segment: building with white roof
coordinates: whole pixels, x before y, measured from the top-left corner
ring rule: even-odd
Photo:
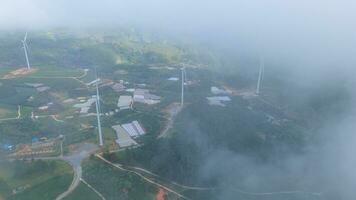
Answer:
[[[78,108],[80,108],[80,113],[83,114],[89,113],[88,112],[92,104],[96,102],[96,97],[94,96],[92,97],[83,103],[73,105],[73,107]]]
[[[207,97],[207,98],[209,105],[212,105],[223,106],[224,108],[225,104],[223,102],[231,101],[231,98],[227,96],[216,96],[212,97]]]
[[[140,125],[138,121],[134,120],[136,121],[134,121],[130,123],[123,124],[121,125],[125,131],[127,131],[128,134],[132,137],[137,137],[141,135],[144,135],[146,133],[142,126]]]
[[[121,83],[116,83],[110,87],[112,88],[112,89],[117,92],[121,92],[125,90],[125,86]]]
[[[142,128],[138,121],[134,120],[136,121],[133,121],[132,123],[136,129],[139,134],[140,135],[144,135],[145,133],[144,129]]]
[[[116,131],[117,137],[116,142],[119,146],[119,147],[123,148],[135,145],[137,145],[136,141],[134,141],[126,131],[126,130],[121,127],[123,126],[117,125],[111,127]]]
[[[231,91],[218,88],[219,87],[212,86],[211,89],[211,93],[216,95],[227,94],[231,94]]]
[[[173,81],[178,81],[180,79],[177,77],[171,77],[166,80]]]
[[[135,102],[137,102],[149,104],[155,104],[160,102],[161,97],[157,96],[158,95],[151,94],[150,95],[149,90],[145,89],[135,89],[134,93],[134,97],[133,98]]]
[[[134,127],[135,126],[131,123],[126,123],[128,124],[122,124],[123,129],[132,137],[136,137],[140,135],[139,134]]]
[[[126,109],[130,109],[133,102],[133,100],[132,96],[129,96],[123,95],[119,97],[117,105],[120,109],[121,110]]]

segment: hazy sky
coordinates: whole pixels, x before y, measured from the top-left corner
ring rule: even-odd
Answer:
[[[163,32],[193,34],[216,43],[236,45],[244,45],[261,49],[267,53],[272,52],[275,58],[284,57],[293,57],[295,63],[301,60],[312,63],[317,61],[323,65],[330,63],[334,64],[342,62],[347,63],[351,61],[355,63],[356,45],[356,1],[348,0],[243,0],[100,0],[0,0],[0,28],[37,28],[63,26],[83,27],[104,25],[111,26],[127,24],[159,30]]]
[[[227,27],[231,25],[242,25],[246,28],[275,28],[279,26],[298,27],[310,28],[312,30],[323,28],[346,29],[351,29],[356,23],[353,19],[355,18],[354,8],[356,7],[356,2],[348,0],[302,0],[296,1],[274,0],[196,0],[192,1],[188,0],[132,0],[128,1],[118,0],[62,0],[58,1],[48,0],[1,0],[0,14],[1,18],[0,24],[2,27],[7,26],[22,26],[31,22],[34,26],[45,25],[67,25],[68,23],[77,24],[82,23],[86,24],[130,22],[134,22],[158,24],[166,26],[171,25],[183,26],[183,25],[203,27],[224,27],[228,30],[235,27]]]

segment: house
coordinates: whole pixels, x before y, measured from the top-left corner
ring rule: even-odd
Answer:
[[[150,95],[149,90],[145,89],[135,89],[134,93],[134,97],[133,97],[135,102],[138,102],[148,104],[155,104],[160,102],[161,97],[157,96],[158,95],[151,94]]]
[[[119,125],[114,125],[116,126],[112,126],[112,127],[115,131],[117,135],[117,139],[115,140],[119,147],[123,148],[135,145],[137,145],[136,141],[133,140],[123,127]]]
[[[123,129],[131,136],[129,137],[138,137],[139,135],[139,134],[134,127],[135,126],[131,123],[126,123],[128,124],[122,124]]]
[[[180,79],[177,77],[171,77],[166,80],[173,81],[178,81]]]
[[[215,96],[213,97],[207,97],[207,98],[209,105],[215,105],[224,107],[226,105],[223,102],[231,101],[230,97],[226,96]]]
[[[130,109],[133,102],[132,96],[129,96],[124,95],[120,96],[118,100],[117,107],[121,108],[120,109],[120,110],[129,109]]]
[[[89,110],[92,104],[96,102],[96,98],[97,97],[93,96],[91,98],[85,101],[83,98],[84,103],[83,101],[83,103],[73,105],[73,107],[78,108],[80,108],[80,112],[81,114],[85,114],[88,113]],[[81,99],[80,101],[82,101]]]
[[[216,95],[223,94],[231,94],[231,91],[226,90],[218,88],[219,87],[212,86],[211,89],[211,93]]]
[[[116,83],[111,86],[111,88],[116,92],[121,92],[125,90],[125,86],[121,83]]]
[[[138,102],[145,103],[145,94],[150,92],[146,89],[135,89],[133,99],[134,97],[134,101]]]
[[[43,106],[38,107],[39,110],[46,110],[50,107],[47,105]]]
[[[145,131],[139,123],[139,122],[135,120],[130,123],[123,124],[121,125],[127,132],[131,137],[137,137],[145,134],[146,133]]]

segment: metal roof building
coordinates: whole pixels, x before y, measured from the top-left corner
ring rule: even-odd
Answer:
[[[145,133],[145,132],[141,126],[138,121],[134,120],[136,121],[133,121],[132,123],[139,134],[140,135],[146,134]]]
[[[145,131],[139,123],[139,122],[135,120],[136,121],[134,121],[130,123],[122,124],[123,130],[124,128],[126,132],[132,137],[136,137],[142,135],[144,135],[146,132]]]
[[[119,146],[119,147],[123,148],[135,145],[137,145],[136,141],[134,141],[126,131],[120,125],[116,125],[111,127],[116,131],[117,137],[116,142]]]
[[[121,109],[129,109],[131,106],[133,101],[132,96],[120,96],[118,101],[117,106]]]
[[[131,137],[135,137],[139,136],[139,134],[134,127],[135,126],[131,123],[126,123],[128,124],[122,124],[123,129],[125,129],[125,130]]]

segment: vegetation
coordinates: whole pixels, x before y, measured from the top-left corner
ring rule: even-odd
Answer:
[[[72,180],[72,171],[70,166],[62,161],[46,161],[42,160],[22,161],[18,160],[13,162],[1,163],[0,176],[0,197],[7,199],[14,199],[19,200],[24,199],[28,200],[45,199],[54,199],[59,194],[66,190]]]
[[[96,158],[91,158],[83,163],[83,175],[84,179],[104,196],[107,200],[114,199],[119,199],[142,200],[153,200],[157,191],[157,188],[150,184],[146,182],[135,174],[128,173],[120,170],[111,166],[104,162]]]
[[[65,196],[64,200],[101,200],[101,198],[91,189],[83,183],[80,183],[78,187],[71,193],[66,197]]]
[[[137,88],[139,84],[148,84],[142,87],[163,98],[158,105],[133,104],[133,110],[116,111],[112,116],[102,115],[102,122],[105,144],[114,144],[116,136],[111,126],[138,120],[148,133],[136,140],[142,146],[113,154],[105,153],[107,159],[124,164],[143,167],[167,179],[188,185],[217,186],[220,178],[200,178],[201,164],[209,160],[211,155],[220,151],[226,151],[245,156],[262,165],[274,159],[280,159],[291,154],[302,153],[304,144],[313,137],[309,132],[320,124],[320,120],[347,110],[351,98],[343,82],[333,86],[318,87],[307,90],[303,87],[284,79],[282,74],[266,73],[264,93],[258,98],[245,98],[235,95],[225,107],[211,106],[207,104],[206,97],[211,95],[210,86],[228,85],[236,89],[244,89],[254,87],[257,70],[252,68],[256,63],[231,59],[221,64],[221,56],[190,45],[165,41],[160,38],[130,30],[112,31],[108,33],[73,32],[57,30],[53,32],[34,32],[29,34],[31,63],[38,71],[29,74],[0,80],[0,118],[17,118],[17,106],[21,104],[21,118],[13,120],[0,121],[0,144],[13,144],[30,143],[33,137],[43,137],[52,138],[64,135],[65,152],[69,145],[86,141],[97,143],[96,116],[83,117],[79,115],[73,105],[80,102],[77,97],[89,97],[95,94],[95,89],[84,84],[95,79],[96,68],[100,78],[116,81],[125,80],[127,88]],[[72,175],[67,165],[57,161],[37,161],[17,161],[0,166],[0,198],[11,199],[52,199],[68,185]],[[83,164],[84,179],[108,199],[153,199],[158,189],[133,174],[121,171],[95,158],[91,158]],[[195,80],[194,84],[186,86],[185,107],[176,118],[168,137],[157,138],[168,120],[163,110],[173,102],[180,101],[180,82],[168,81],[168,77],[180,77],[180,63],[191,64],[196,68],[187,68],[187,80]],[[8,72],[24,65],[22,51],[18,48],[19,42],[23,35],[16,33],[12,35],[0,35],[0,45],[3,50],[0,56],[0,77],[4,77]],[[102,113],[115,111],[118,97],[129,92],[115,92],[109,87],[100,87]],[[98,199],[91,189],[82,184],[66,199]],[[204,193],[185,191],[193,199],[213,199],[216,191]],[[40,92],[24,83],[41,83],[50,87],[50,91]],[[39,106],[52,105],[49,110],[40,110]],[[93,104],[88,112],[96,112]],[[221,65],[227,68],[223,73],[220,69]],[[252,199],[241,194],[240,198]],[[90,69],[85,77],[84,69]],[[56,115],[60,120],[54,119],[52,115]],[[13,195],[13,189],[20,191]],[[70,98],[71,103],[63,103]],[[31,118],[32,111],[36,117]]]

